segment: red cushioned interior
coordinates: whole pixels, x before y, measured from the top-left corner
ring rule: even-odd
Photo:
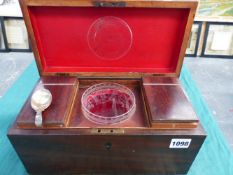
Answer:
[[[29,7],[29,12],[42,64],[44,72],[138,72],[171,73],[175,72],[189,12],[189,9],[147,8],[106,8],[84,7]],[[102,59],[92,51],[88,42],[88,32],[95,21],[105,16],[116,17],[127,23],[132,33],[132,42],[130,47],[124,55],[116,59]],[[106,55],[114,52],[114,48],[122,49],[129,46],[128,38],[129,34],[124,34],[124,29],[119,31],[119,35],[125,36],[125,41],[119,40],[119,45],[115,36],[115,41],[111,42],[111,38],[107,40],[104,39],[111,37],[107,31],[102,33],[101,37],[106,34],[106,38],[100,39],[95,43],[97,48],[100,42],[103,46],[101,52]],[[122,45],[123,41],[127,46]]]

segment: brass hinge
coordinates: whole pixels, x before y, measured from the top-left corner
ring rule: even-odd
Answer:
[[[93,5],[96,7],[125,7],[126,5],[126,3],[124,2],[119,1],[117,2],[109,2],[99,1],[95,0],[97,1],[93,1]]]

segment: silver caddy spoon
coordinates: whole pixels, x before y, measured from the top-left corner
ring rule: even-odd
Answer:
[[[35,119],[35,124],[37,127],[41,127],[43,122],[42,112],[49,107],[52,101],[52,95],[50,91],[44,88],[39,88],[41,89],[36,90],[33,94],[31,98],[31,107],[35,110],[36,114]]]

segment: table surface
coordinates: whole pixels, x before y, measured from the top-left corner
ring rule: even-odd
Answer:
[[[203,58],[185,58],[185,62],[191,74],[193,80],[194,80],[211,111],[225,137],[230,145],[232,152],[233,150],[233,139],[232,135],[233,131],[233,59],[225,59]]]

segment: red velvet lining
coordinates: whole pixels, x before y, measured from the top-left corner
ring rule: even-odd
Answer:
[[[176,9],[154,8],[106,8],[84,7],[29,7],[29,12],[40,56],[42,61],[43,71],[48,72],[143,72],[166,73],[171,73],[175,71],[186,25],[189,12],[189,9]],[[128,53],[118,60],[106,60],[98,58],[90,49],[88,45],[87,38],[88,30],[93,22],[97,19],[106,16],[114,16],[123,19],[130,27],[132,31],[133,39],[132,45]]]

